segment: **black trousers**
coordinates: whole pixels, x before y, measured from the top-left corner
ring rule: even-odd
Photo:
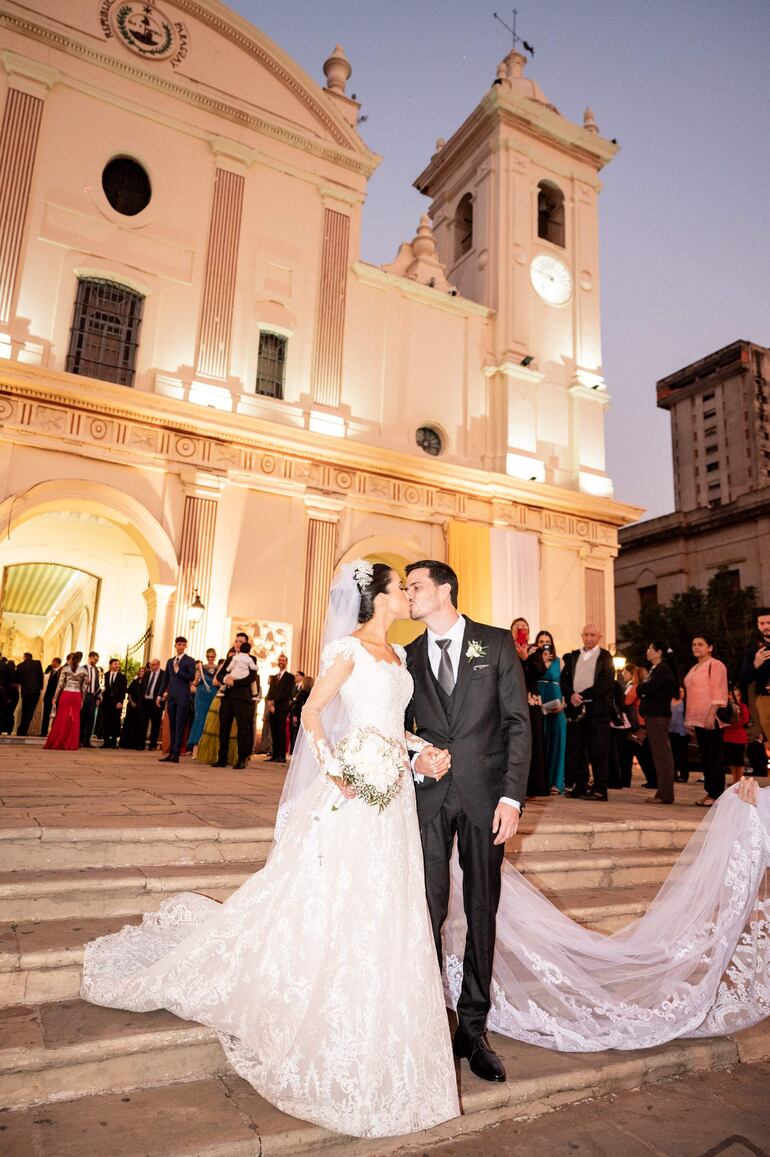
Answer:
[[[52,697],[50,698],[44,698],[41,726],[41,736],[47,736],[49,731],[51,711],[52,711],[53,699]]]
[[[272,761],[284,761],[286,758],[287,736],[287,723],[289,711],[277,710],[269,715],[272,743]]]
[[[167,703],[167,709],[169,722],[170,742],[170,755],[179,757],[191,712],[191,699],[179,700],[168,698]]]
[[[589,779],[589,762],[592,770],[594,787],[598,790],[606,790],[608,785],[608,773],[610,738],[610,720],[595,720],[589,711],[581,720],[567,723],[567,738],[565,762],[565,784],[581,791],[587,790]]]
[[[710,729],[695,727],[695,733],[700,755],[704,779],[705,792],[711,799],[717,799],[725,791],[725,772],[722,757],[722,736],[721,729],[716,726]]]
[[[116,747],[120,732],[121,713],[119,709],[111,703],[102,702],[102,736],[105,747]]]
[[[80,740],[81,746],[90,744],[93,732],[97,707],[97,700],[94,694],[87,692],[84,698],[81,709],[80,728]]]
[[[32,693],[21,694],[21,710],[19,724],[17,732],[18,736],[26,736],[41,694],[40,690]]]
[[[143,698],[140,706],[141,716],[140,731],[146,742],[148,728],[149,726],[149,746],[153,748],[157,747],[164,708],[163,704],[157,705],[153,699]],[[141,746],[144,747],[144,741]]]
[[[226,692],[220,703],[219,724],[219,763],[227,763],[229,741],[233,719],[236,721],[237,734],[238,763],[246,762],[252,754],[254,746],[254,701],[251,696],[247,699],[232,699]]]
[[[687,782],[689,777],[689,736],[680,734],[675,732],[669,732],[669,737],[674,761],[675,769],[677,774],[683,782]]]
[[[462,987],[457,1009],[459,1028],[472,1037],[484,1032],[490,1005],[490,991],[496,932],[496,914],[501,890],[501,868],[505,845],[495,846],[491,829],[477,828],[465,815],[453,782],[442,807],[434,819],[420,828],[423,847],[428,906],[440,967],[443,961],[441,930],[447,915],[450,886],[449,866],[455,834],[463,873],[463,896],[467,925]]]

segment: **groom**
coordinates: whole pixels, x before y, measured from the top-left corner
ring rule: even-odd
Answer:
[[[441,932],[448,908],[450,878],[449,863],[456,835],[463,874],[463,898],[468,927],[464,959],[462,988],[457,1007],[459,1026],[454,1038],[454,1055],[468,1058],[472,1072],[484,1080],[505,1081],[505,1069],[486,1037],[501,872],[505,841],[515,834],[526,792],[531,746],[527,697],[522,671],[509,631],[474,622],[457,612],[458,581],[454,570],[439,561],[425,560],[406,566],[406,588],[412,619],[426,623],[427,631],[407,647],[407,664],[414,681],[414,696],[407,713],[406,728],[434,745],[414,760],[417,808],[424,854],[428,905],[440,964],[443,958]]]

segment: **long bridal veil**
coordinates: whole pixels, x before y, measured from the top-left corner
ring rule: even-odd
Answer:
[[[274,830],[274,839],[277,844],[285,831],[291,817],[300,806],[300,800],[316,782],[320,773],[317,761],[310,748],[304,730],[300,728],[280,798]],[[329,603],[323,629],[321,649],[353,632],[358,624],[358,616],[361,600],[360,590],[354,576],[355,564],[351,563],[341,567],[330,590]],[[332,748],[349,729],[349,718],[341,697],[337,695],[321,713],[324,734]]]
[[[770,788],[759,792],[757,807],[748,805],[729,789],[700,825],[645,914],[612,936],[592,931],[570,919],[507,863],[503,866],[502,893],[498,912],[490,1029],[513,1038],[560,1051],[589,1052],[602,1050],[647,1048],[677,1037],[699,1037],[732,1033],[770,1016],[770,908],[766,876],[770,863]],[[454,1005],[459,997],[465,939],[460,867],[454,859],[449,917],[445,926],[445,989]]]

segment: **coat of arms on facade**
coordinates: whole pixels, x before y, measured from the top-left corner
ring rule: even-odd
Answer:
[[[188,35],[185,26],[168,18],[155,4],[146,0],[102,0],[100,11],[100,20],[105,37],[118,39],[124,46],[148,60],[169,61],[174,67],[187,55]]]

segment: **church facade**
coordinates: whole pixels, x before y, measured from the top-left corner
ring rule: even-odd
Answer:
[[[324,85],[315,82],[280,48],[218,0],[74,0],[31,4],[9,0],[0,11],[0,565],[3,580],[0,650],[51,656],[75,649],[166,655],[176,632],[187,634],[193,654],[225,646],[235,624],[255,634],[265,663],[280,646],[308,674],[316,669],[327,589],[338,564],[361,555],[398,565],[426,557],[446,558],[458,569],[465,611],[503,626],[519,613],[572,646],[585,619],[597,620],[614,641],[613,569],[618,529],[640,513],[614,501],[604,459],[604,412],[609,400],[601,365],[598,242],[599,171],[615,154],[587,111],[583,126],[564,119],[525,73],[519,52],[509,53],[475,111],[437,151],[414,183],[429,199],[414,236],[385,267],[362,261],[359,241],[368,179],[379,161],[357,132],[358,104],[345,93],[351,66],[338,46],[323,65]]]

